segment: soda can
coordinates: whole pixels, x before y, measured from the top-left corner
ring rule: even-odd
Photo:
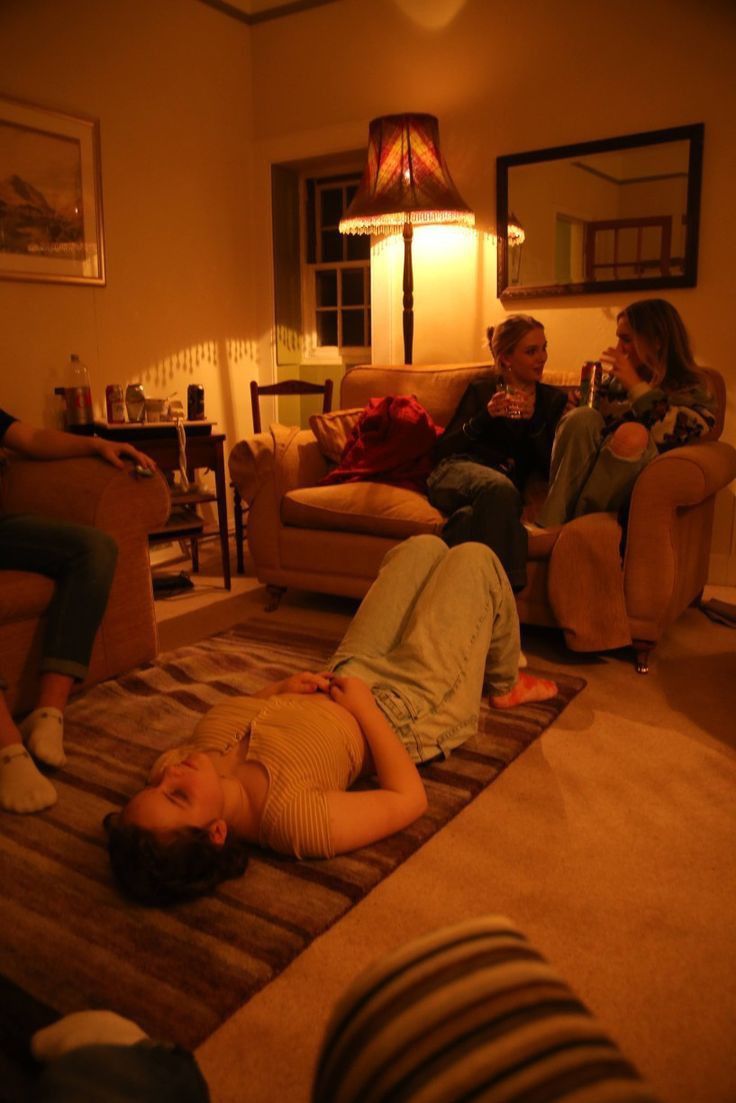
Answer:
[[[126,413],[124,392],[122,386],[118,384],[111,384],[106,387],[105,395],[106,397],[106,405],[107,421],[112,424],[119,423],[124,423],[126,419]]]
[[[187,416],[188,420],[204,420],[205,416],[204,403],[204,387],[200,384],[189,384],[187,390]]]
[[[598,406],[600,395],[602,376],[602,363],[598,361],[587,361],[582,365],[580,381],[580,395],[578,406],[589,406],[594,408]]]

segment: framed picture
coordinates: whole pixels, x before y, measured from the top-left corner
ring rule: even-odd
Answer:
[[[0,279],[103,285],[105,280],[98,122],[92,119],[68,115],[22,102],[0,97]]]

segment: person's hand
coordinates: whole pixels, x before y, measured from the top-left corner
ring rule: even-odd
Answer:
[[[332,700],[344,707],[357,719],[367,711],[376,707],[375,699],[367,683],[357,676],[344,676],[334,674],[330,676],[330,685],[329,694]]]
[[[323,673],[309,672],[301,672],[284,679],[282,693],[310,694],[320,692],[329,693],[331,686],[330,676]]]
[[[147,455],[128,443],[123,442],[119,443],[95,437],[93,443],[96,454],[105,461],[118,468],[124,468],[123,457],[133,460],[135,464],[139,465],[153,472],[157,469],[155,462]]]
[[[610,367],[613,377],[629,392],[636,386],[642,383],[642,379],[635,365],[627,353],[616,347],[611,347],[601,352],[601,360]]]
[[[505,418],[509,416],[509,396],[505,389],[502,387],[495,391],[487,405],[487,412],[492,418],[501,417]]]

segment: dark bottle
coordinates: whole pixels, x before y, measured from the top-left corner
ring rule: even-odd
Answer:
[[[187,391],[187,417],[189,421],[200,420],[204,420],[205,416],[204,403],[204,387],[200,384],[189,384]]]

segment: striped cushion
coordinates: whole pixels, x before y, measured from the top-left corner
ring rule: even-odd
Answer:
[[[313,1103],[456,1103],[460,1100],[486,1100],[495,1103],[635,1103],[654,1103],[654,1096],[578,998],[517,929],[506,919],[488,916],[446,928],[410,943],[361,975],[337,1005],[326,1032],[313,1089]]]

